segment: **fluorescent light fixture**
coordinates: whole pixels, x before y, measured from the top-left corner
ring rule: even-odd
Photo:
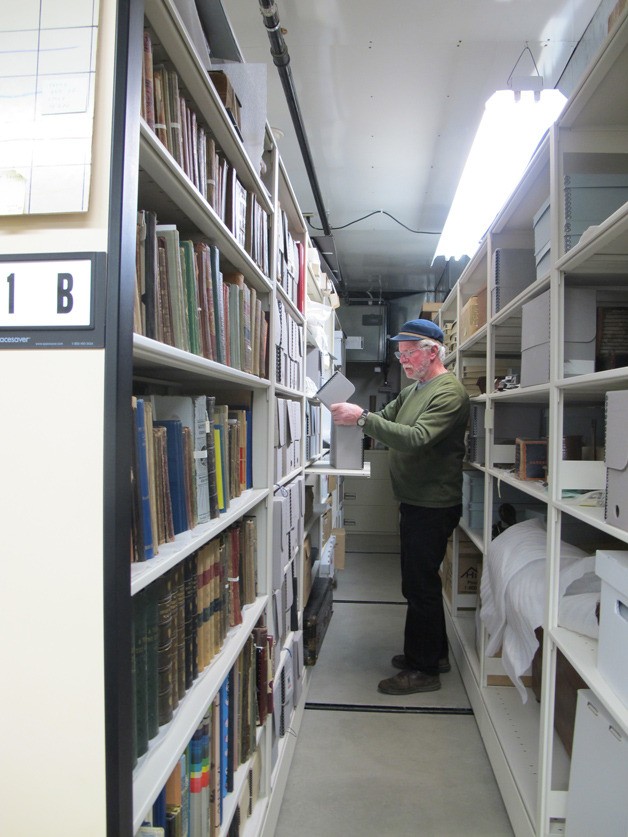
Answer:
[[[497,213],[514,190],[542,137],[563,109],[566,99],[560,91],[551,89],[539,91],[523,90],[515,97],[512,90],[497,91],[486,103],[484,113],[461,177],[454,199],[434,256],[441,256],[459,258],[464,255],[472,257],[478,248],[482,238]]]

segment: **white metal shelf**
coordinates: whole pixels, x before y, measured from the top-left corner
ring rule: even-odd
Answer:
[[[242,385],[250,389],[270,389],[270,381],[205,358],[138,334],[133,334],[133,351],[134,377],[139,380],[143,375],[153,382],[171,383],[175,382],[186,383],[197,383],[227,385],[233,384]]]
[[[576,670],[598,697],[609,713],[622,727],[625,733],[628,734],[628,706],[620,699],[600,673],[597,664],[597,640],[557,626],[550,631],[551,638]]]
[[[183,229],[189,228],[190,222],[218,248],[221,254],[235,269],[245,275],[248,282],[260,292],[268,294],[271,289],[271,283],[251,257],[238,243],[235,237],[154,133],[144,121],[140,119],[140,173],[139,194],[141,204],[157,209],[160,215]]]
[[[269,489],[248,489],[239,497],[231,500],[229,508],[217,518],[176,535],[174,542],[162,544],[154,558],[144,561],[131,563],[131,595],[134,595],[152,583],[239,519],[253,509],[269,495]]]

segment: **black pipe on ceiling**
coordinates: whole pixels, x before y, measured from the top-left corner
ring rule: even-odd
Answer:
[[[274,0],[259,0],[260,9],[267,32],[270,44],[270,50],[275,66],[277,67],[309,180],[317,210],[321,221],[324,236],[332,236],[308,141],[297,97],[290,66],[290,57],[282,34],[277,6]],[[338,267],[337,271],[332,271],[340,290],[344,290],[344,284]]]

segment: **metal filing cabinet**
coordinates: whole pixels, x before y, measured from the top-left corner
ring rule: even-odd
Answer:
[[[369,479],[346,477],[344,481],[343,505],[344,509],[344,523],[347,539],[347,549],[354,551],[387,552],[397,552],[399,547],[398,526],[398,503],[393,496],[388,467],[388,450],[371,450],[365,452],[365,461],[370,463],[371,475]]]

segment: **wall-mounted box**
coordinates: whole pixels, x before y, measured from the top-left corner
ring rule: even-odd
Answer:
[[[346,362],[363,362],[380,363],[384,361],[386,356],[387,312],[386,306],[380,305],[351,305],[342,305],[337,311],[337,315],[341,323],[343,332],[347,335],[346,352]]]

